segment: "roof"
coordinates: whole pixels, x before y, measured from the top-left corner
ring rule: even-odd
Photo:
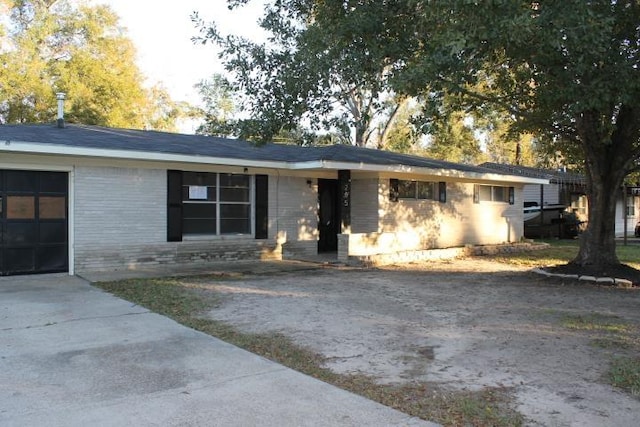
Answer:
[[[120,129],[72,124],[68,124],[63,128],[48,124],[34,125],[0,125],[0,151],[132,159],[235,165],[292,169],[356,169],[366,171],[387,171],[425,173],[480,179],[519,182],[530,182],[531,178],[516,176],[504,177],[510,173],[499,173],[483,167],[442,161],[411,155],[344,145],[304,147],[271,143],[260,145],[241,140],[199,135],[191,135],[153,131]]]
[[[545,169],[514,165],[487,162],[481,164],[480,167],[493,170],[497,172],[512,175],[516,175],[524,177],[547,179],[550,183],[557,184],[582,185],[586,185],[586,179],[584,175],[564,170]]]

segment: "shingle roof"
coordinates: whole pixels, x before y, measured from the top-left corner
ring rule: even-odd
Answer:
[[[486,162],[481,164],[480,167],[493,170],[496,172],[506,174],[534,178],[548,179],[551,183],[558,184],[586,185],[586,180],[585,176],[577,173],[569,172],[562,170],[543,169],[516,165],[503,164],[499,163]]]
[[[35,144],[47,144],[66,147],[154,153],[263,161],[298,162],[329,161],[370,165],[399,166],[445,170],[482,174],[495,174],[496,171],[481,167],[430,159],[417,156],[344,145],[305,147],[269,143],[261,146],[240,140],[198,135],[191,135],[152,131],[120,129],[72,124],[68,124],[63,128],[48,124],[38,125],[0,125],[0,143],[17,142]]]

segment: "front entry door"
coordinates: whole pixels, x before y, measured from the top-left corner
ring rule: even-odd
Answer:
[[[0,170],[0,275],[59,272],[68,272],[68,174],[64,172],[52,172],[9,170]]]
[[[336,252],[338,248],[338,240],[337,236],[340,231],[340,216],[338,198],[338,181],[329,179],[318,179],[318,186],[319,208],[319,221],[318,225],[319,231],[318,252]]]

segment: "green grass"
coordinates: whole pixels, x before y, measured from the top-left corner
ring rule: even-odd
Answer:
[[[579,244],[577,240],[541,240],[540,242],[549,244],[549,248],[532,251],[508,254],[503,254],[492,257],[497,261],[514,265],[534,268],[534,267],[555,265],[560,264],[565,264],[577,256]],[[640,245],[631,245],[623,246],[622,243],[617,243],[616,251],[620,262],[640,270]]]
[[[631,331],[631,326],[625,321],[619,317],[614,315],[604,315],[596,312],[583,315],[567,315],[562,318],[561,322],[564,327],[575,330],[596,331],[601,331],[615,333],[626,333]]]
[[[379,384],[373,377],[365,375],[340,375],[324,367],[324,358],[311,350],[297,345],[284,335],[275,333],[264,334],[244,333],[227,324],[203,317],[203,312],[216,306],[222,300],[211,290],[205,290],[192,278],[185,280],[173,278],[159,279],[140,279],[100,283],[96,285],[120,297],[172,318],[182,324],[213,336],[301,372],[419,418],[437,422],[446,426],[520,426],[524,424],[524,417],[513,409],[512,397],[509,388],[488,388],[478,391],[449,391],[424,382],[405,384]]]
[[[623,358],[615,358],[609,371],[609,377],[612,384],[636,396],[640,396],[640,357],[630,358],[627,357]]]
[[[565,328],[590,334],[592,346],[608,350],[618,355],[612,359],[608,372],[608,380],[610,384],[636,396],[640,396],[640,358],[619,356],[621,354],[630,354],[637,355],[640,350],[640,336],[638,327],[617,316],[593,312],[583,315],[566,315],[561,317],[561,323]]]

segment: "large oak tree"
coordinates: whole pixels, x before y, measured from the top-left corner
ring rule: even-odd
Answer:
[[[406,5],[414,19],[410,27],[418,42],[419,49],[407,51],[402,70],[396,74],[398,86],[408,93],[426,94],[436,101],[448,93],[460,94],[471,108],[491,105],[517,118],[512,123],[521,131],[528,131],[540,136],[557,150],[572,154],[578,152],[584,161],[589,205],[588,227],[581,238],[579,253],[571,263],[605,273],[611,267],[619,264],[615,249],[615,205],[625,176],[637,168],[640,151],[640,3],[636,0],[590,0],[536,1],[525,0],[485,1],[450,0],[446,1],[407,0]]]

